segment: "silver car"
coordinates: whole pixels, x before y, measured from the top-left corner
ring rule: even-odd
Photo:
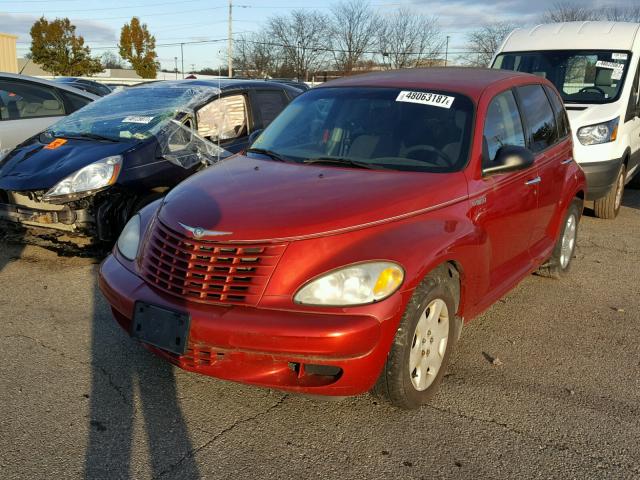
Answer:
[[[18,144],[46,128],[61,118],[81,108],[90,102],[101,97],[78,89],[46,80],[28,76],[6,73],[0,73],[0,156],[5,152],[12,149]]]

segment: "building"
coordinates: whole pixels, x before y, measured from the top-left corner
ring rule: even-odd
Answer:
[[[0,72],[18,73],[16,45],[17,36],[9,34],[0,33]]]
[[[132,69],[105,69],[105,70],[90,77],[85,77],[98,82],[107,83],[111,83],[134,84],[139,82],[143,79]],[[42,69],[41,66],[26,58],[17,58],[17,70],[24,75],[46,78],[56,78],[53,74]]]

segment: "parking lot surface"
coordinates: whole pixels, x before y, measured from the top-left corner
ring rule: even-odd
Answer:
[[[159,360],[131,340],[116,325],[96,285],[97,264],[90,259],[64,258],[41,248],[0,243],[0,478],[252,478],[383,478],[640,478],[640,190],[627,190],[619,218],[611,222],[584,216],[580,229],[577,254],[570,274],[560,282],[532,275],[506,297],[465,327],[452,366],[434,402],[418,411],[399,411],[368,395],[337,401],[327,401],[235,384],[181,371]]]

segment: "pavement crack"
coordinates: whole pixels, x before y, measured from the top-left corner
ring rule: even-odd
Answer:
[[[229,426],[223,429],[202,445],[188,452],[184,455],[176,462],[170,465],[164,470],[157,475],[153,477],[153,480],[157,480],[171,473],[180,467],[180,465],[188,459],[194,457],[201,451],[214,443],[223,436],[241,425],[255,421],[259,418],[267,415],[281,406],[288,397],[285,393],[279,400],[264,410],[249,417],[239,419]]]
[[[506,423],[500,422],[494,419],[487,419],[444,408],[440,408],[432,405],[427,405],[431,408],[439,412],[449,414],[464,419],[495,425],[505,429],[512,433],[536,442],[542,445],[541,450],[551,449],[560,452],[569,451],[582,458],[591,460],[610,467],[615,467],[637,473],[639,470],[637,466],[632,464],[623,464],[618,462],[614,462],[610,459],[584,452],[575,447],[565,444],[559,444],[537,437],[526,432],[510,426]]]

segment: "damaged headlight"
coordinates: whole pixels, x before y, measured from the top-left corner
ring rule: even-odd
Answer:
[[[297,292],[294,298],[297,303],[312,305],[339,306],[359,305],[371,303],[385,299],[397,291],[404,278],[404,270],[397,264],[390,262],[369,262],[349,266],[335,270],[308,283]]]
[[[121,169],[122,163],[122,157],[119,155],[107,157],[84,167],[58,183],[45,194],[44,198],[45,200],[57,197],[65,196],[94,191],[114,184],[117,179]]]
[[[122,256],[131,261],[135,260],[137,256],[141,233],[140,228],[141,224],[140,217],[137,213],[129,221],[125,226],[117,242],[117,246],[118,250]]]

